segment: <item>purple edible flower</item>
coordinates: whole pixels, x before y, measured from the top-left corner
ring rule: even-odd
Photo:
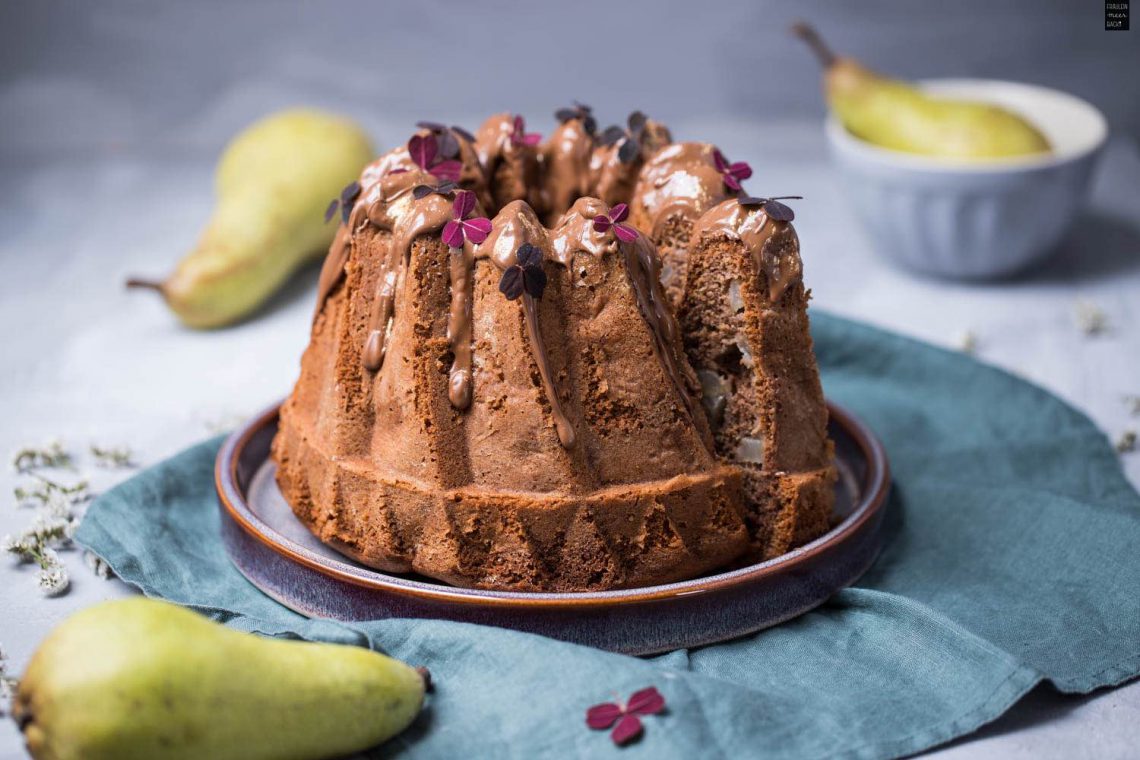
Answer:
[[[624,129],[617,125],[612,125],[605,130],[600,140],[600,144],[608,146],[621,141],[618,153],[619,160],[623,163],[630,163],[640,154],[642,138],[647,121],[645,114],[639,111],[633,111],[627,119],[628,128]]]
[[[614,727],[610,737],[616,745],[621,746],[639,737],[643,731],[643,726],[639,716],[645,716],[663,713],[666,706],[664,698],[653,686],[633,693],[629,700],[624,706],[619,703],[602,703],[589,708],[586,717],[586,724],[593,730],[605,730]]]
[[[802,196],[783,196],[768,198],[764,198],[745,196],[738,199],[739,204],[745,206],[761,206],[769,218],[778,221],[789,222],[794,220],[795,216],[794,211],[787,205],[778,201],[788,199],[802,199]]]
[[[430,133],[426,135],[416,134],[409,141],[407,147],[412,160],[418,167],[442,180],[453,181],[458,181],[462,170],[462,163],[457,160],[445,160],[439,158],[439,144],[435,133]]]
[[[448,195],[458,189],[458,185],[452,181],[445,181],[433,186],[424,184],[418,185],[413,188],[413,196],[418,200],[423,198],[430,194]]]
[[[473,243],[478,244],[483,242],[492,230],[492,225],[490,220],[484,217],[468,218],[475,208],[476,202],[475,194],[468,190],[459,190],[455,196],[452,213],[453,219],[447,222],[442,231],[441,238],[450,248],[461,248],[468,239]]]
[[[513,123],[513,130],[509,141],[514,145],[520,145],[535,146],[541,142],[541,134],[537,133],[525,133],[525,119],[520,115],[515,115]]]
[[[597,126],[596,120],[593,116],[591,107],[574,100],[572,107],[559,109],[555,113],[555,117],[561,124],[573,119],[580,119],[587,134],[592,135],[596,132]]]
[[[741,181],[747,179],[753,175],[750,165],[745,162],[729,163],[720,150],[716,149],[713,153],[714,162],[717,170],[722,174],[725,185],[731,190],[738,192],[742,190]]]
[[[547,281],[546,274],[542,267],[542,250],[529,243],[524,243],[516,250],[516,264],[511,265],[504,271],[498,288],[508,300],[515,300],[525,292],[533,298],[541,300]]]
[[[338,198],[331,201],[326,209],[324,218],[326,223],[331,220],[339,207],[341,209],[342,221],[347,224],[350,218],[352,209],[356,199],[360,194],[362,189],[359,181],[354,181],[343,189]]]
[[[608,214],[595,216],[593,220],[593,226],[596,231],[604,233],[612,229],[616,237],[622,242],[631,243],[637,239],[639,233],[634,228],[621,223],[628,215],[628,204],[621,203],[613,206]]]

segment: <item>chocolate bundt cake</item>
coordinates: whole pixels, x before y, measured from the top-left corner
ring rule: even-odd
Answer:
[[[272,452],[278,484],[297,516],[323,541],[366,565],[392,572],[415,572],[461,586],[520,590],[577,591],[645,586],[692,577],[736,563],[772,556],[824,532],[831,507],[833,477],[823,401],[807,328],[806,303],[795,233],[754,199],[720,201],[742,194],[711,146],[672,143],[667,129],[638,113],[599,134],[588,106],[559,111],[560,126],[544,145],[512,114],[492,116],[474,135],[456,127],[425,123],[406,145],[376,159],[341,197],[342,221],[321,273],[311,337],[294,391],[284,405]],[[652,238],[626,221],[631,202],[646,230],[669,235],[680,311],[674,309],[662,284],[661,261]],[[700,188],[667,177],[671,165],[696,177]]]

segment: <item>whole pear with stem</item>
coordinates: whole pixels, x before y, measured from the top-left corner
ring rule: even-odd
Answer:
[[[56,628],[39,647],[19,683],[11,710],[34,760],[306,760],[341,756],[375,746],[405,729],[421,710],[428,681],[426,672],[360,647],[260,637],[227,628],[198,614],[166,602],[137,597],[100,604],[77,613]]]
[[[216,170],[216,208],[194,248],[177,266],[173,274],[162,282],[131,277],[127,287],[157,290],[182,322],[193,328],[216,328],[236,322],[256,310],[305,262],[325,254],[337,228],[323,217],[329,202],[358,177],[362,167],[374,157],[370,141],[361,128],[349,119],[310,109],[294,109],[271,114],[237,135],[226,148]]]
[[[937,96],[909,83],[884,76],[865,67],[854,59],[836,55],[810,25],[798,21],[791,31],[806,42],[824,68],[823,87],[828,106],[848,131],[869,143],[904,152],[946,158],[968,160],[1002,159],[1048,152],[1051,148],[1045,136],[1023,117],[998,105],[976,101]]]

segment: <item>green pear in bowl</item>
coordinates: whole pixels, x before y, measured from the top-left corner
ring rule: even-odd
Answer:
[[[374,746],[407,728],[421,710],[428,680],[425,672],[364,648],[259,637],[229,629],[173,604],[139,597],[104,603],[77,613],[54,630],[37,650],[19,684],[11,711],[35,760],[299,760],[342,756]]]
[[[813,28],[801,22],[794,25],[791,30],[810,46],[824,67],[824,90],[829,107],[848,131],[867,142],[901,152],[968,161],[1011,158],[1051,152],[1049,141],[1037,128],[1020,116],[1005,108],[987,103],[932,95],[911,84],[884,76],[868,69],[854,59],[836,56],[825,44]]]
[[[374,157],[370,141],[361,128],[348,119],[315,110],[297,109],[272,114],[239,133],[225,149],[216,171],[216,207],[194,249],[179,264],[172,275],[161,283],[132,277],[127,286],[157,290],[183,323],[194,328],[214,328],[231,324],[252,313],[304,263],[325,253],[335,233],[336,225],[326,222],[323,213],[331,200],[359,176],[361,168]]]

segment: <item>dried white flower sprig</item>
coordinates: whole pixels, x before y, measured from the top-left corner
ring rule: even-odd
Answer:
[[[1117,452],[1122,454],[1136,451],[1138,443],[1138,435],[1136,430],[1125,430],[1116,441],[1115,447]]]
[[[69,485],[43,475],[41,470],[74,469],[74,459],[59,441],[42,448],[25,447],[14,455],[13,467],[30,481],[13,489],[18,506],[34,508],[35,513],[30,526],[16,536],[5,536],[0,543],[0,551],[15,556],[20,564],[33,563],[38,566],[37,583],[44,596],[57,596],[67,591],[70,585],[68,572],[57,551],[72,549],[72,539],[81,519],[83,507],[93,496],[86,479]],[[127,448],[106,448],[93,445],[89,448],[99,466],[133,467],[132,455]],[[99,558],[88,552],[83,559],[97,577],[108,578],[111,574],[109,566]]]
[[[958,350],[968,355],[976,355],[979,343],[977,334],[972,330],[967,329],[963,331],[956,336],[955,343]]]
[[[18,682],[15,678],[8,675],[7,670],[6,656],[2,646],[0,646],[0,716],[4,716],[8,705],[12,702],[15,694]]]
[[[98,466],[113,469],[126,469],[136,467],[131,450],[127,447],[101,447],[93,443],[90,447],[90,451]]]
[[[1087,301],[1078,300],[1075,305],[1074,314],[1078,328],[1085,334],[1091,336],[1099,335],[1107,332],[1109,326],[1106,313],[1097,305]]]
[[[26,447],[16,452],[13,459],[13,466],[19,474],[26,474],[38,469],[70,469],[73,465],[71,455],[63,449],[62,444],[58,441],[54,441],[41,448]]]

